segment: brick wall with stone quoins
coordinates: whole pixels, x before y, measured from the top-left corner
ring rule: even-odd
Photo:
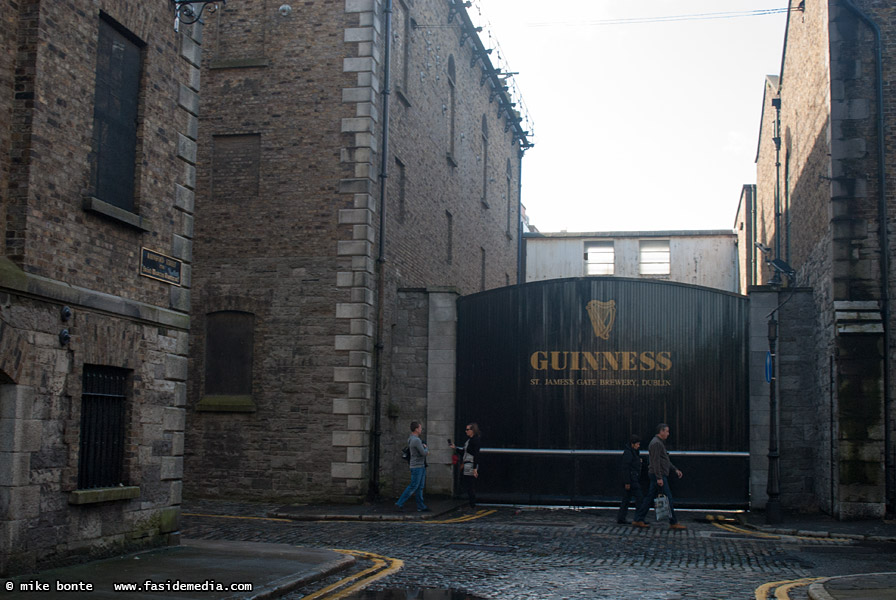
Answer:
[[[5,4],[0,21],[0,113],[0,167],[4,244],[0,264],[0,525],[0,574],[6,575],[177,542],[182,483],[195,168],[201,31],[198,25],[175,31],[169,5],[126,0],[77,0],[66,2],[34,1]]]
[[[386,2],[378,0],[309,1],[285,15],[260,0],[229,4],[208,20],[204,48],[203,122],[197,203],[196,294],[194,298],[186,469],[189,494],[245,498],[358,501],[368,492],[374,463],[384,474],[392,470],[391,460],[373,461],[375,411],[381,407],[381,452],[406,435],[409,419],[426,420],[425,364],[411,368],[401,362],[409,351],[393,346],[393,334],[407,302],[425,302],[426,290],[450,288],[466,294],[516,281],[520,143],[482,81],[484,63],[472,60],[473,41],[468,36],[461,42],[461,16],[444,0],[393,0],[389,96],[384,95]],[[216,359],[208,345],[209,324],[225,312],[253,314],[251,393],[210,392],[208,381]],[[383,156],[386,97],[390,116],[388,156]],[[420,340],[421,331],[401,330],[398,341]],[[425,295],[411,300],[398,293],[409,288]],[[455,64],[449,84],[448,61]]]

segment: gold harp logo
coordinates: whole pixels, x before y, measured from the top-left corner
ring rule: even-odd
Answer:
[[[611,300],[607,302],[592,300],[586,306],[586,310],[589,316],[595,335],[601,339],[608,340],[615,320],[616,310],[615,300]]]

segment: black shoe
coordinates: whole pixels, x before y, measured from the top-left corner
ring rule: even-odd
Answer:
[[[431,509],[427,507],[422,509],[417,509],[417,512],[431,512]]]
[[[630,524],[632,523],[626,520],[617,520],[617,524]]]
[[[393,510],[396,512],[404,512],[404,511],[403,507],[396,504],[393,505]]]

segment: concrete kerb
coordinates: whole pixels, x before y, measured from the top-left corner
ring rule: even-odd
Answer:
[[[810,584],[807,590],[810,600],[837,600],[873,598],[877,600],[889,600],[896,599],[896,572],[885,572],[843,576],[825,578]],[[841,589],[828,589],[837,587]]]
[[[823,539],[828,538],[846,539],[855,541],[876,542],[896,543],[896,536],[884,536],[860,534],[840,533],[834,533],[827,531],[801,530],[769,527],[758,526],[742,520],[741,524],[745,527],[755,530],[762,533],[786,536],[811,537]]]
[[[74,582],[90,583],[90,598],[121,598],[122,592],[115,589],[117,585],[135,585],[127,593],[128,597],[137,599],[202,597],[211,600],[258,600],[276,597],[349,568],[356,562],[355,557],[330,550],[298,547],[287,544],[191,539],[183,539],[181,545],[147,550],[127,555],[44,571],[36,574],[20,576],[8,581],[7,585],[37,581],[57,588]],[[35,593],[22,588],[18,591],[4,592],[3,599],[16,600],[32,597]],[[234,592],[229,590],[230,584],[252,583],[251,591]],[[198,586],[187,588],[170,588],[175,585]]]

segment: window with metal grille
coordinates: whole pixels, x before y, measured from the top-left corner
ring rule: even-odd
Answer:
[[[85,489],[117,486],[123,483],[123,471],[125,436],[126,392],[128,370],[113,367],[94,365],[84,365],[83,373],[78,488]]]
[[[603,241],[601,242],[586,242],[585,247],[586,275],[613,275],[615,271],[615,253],[613,241]]]
[[[134,204],[138,141],[140,86],[144,44],[129,32],[103,14],[99,26],[94,104],[94,129],[93,133],[92,178],[93,195],[105,202],[129,211],[134,211]]]
[[[640,275],[666,275],[670,274],[670,265],[671,259],[670,244],[669,240],[642,240],[640,243]]]

